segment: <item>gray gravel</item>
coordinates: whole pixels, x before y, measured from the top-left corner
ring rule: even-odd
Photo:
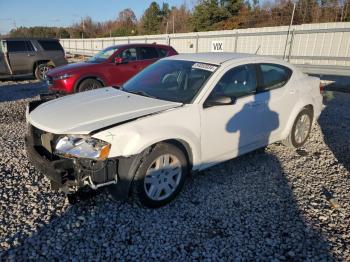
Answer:
[[[228,261],[267,260],[271,261],[294,260],[324,261],[329,260],[350,260],[350,172],[349,157],[350,119],[349,115],[350,94],[328,93],[330,100],[305,147],[297,151],[276,144],[219,165],[191,177],[178,198],[168,206],[155,210],[140,208],[131,201],[125,202],[113,201],[106,191],[93,198],[73,206],[69,206],[63,194],[50,191],[48,180],[28,163],[24,148],[23,135],[25,131],[25,106],[30,99],[20,100],[0,103],[0,260],[17,261],[27,259],[40,260],[64,260],[83,261],[112,259],[127,260]]]

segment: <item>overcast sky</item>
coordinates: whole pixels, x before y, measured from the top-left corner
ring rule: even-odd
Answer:
[[[86,16],[91,16],[96,21],[105,21],[109,19],[114,19],[120,11],[126,8],[132,8],[134,11],[138,19],[153,0],[48,0],[0,0],[0,33],[2,34],[6,33],[16,26],[68,26]],[[161,7],[163,2],[167,2],[171,6],[175,5],[179,6],[185,2],[188,7],[192,7],[196,0],[165,0],[161,1],[157,1]]]

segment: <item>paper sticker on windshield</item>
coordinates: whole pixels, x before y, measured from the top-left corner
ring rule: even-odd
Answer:
[[[201,69],[213,72],[217,69],[217,66],[212,65],[203,63],[197,63],[193,64],[192,68],[199,69]]]

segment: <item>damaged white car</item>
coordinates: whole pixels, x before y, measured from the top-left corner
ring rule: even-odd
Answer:
[[[27,112],[28,130],[26,137],[26,145],[29,157],[33,164],[50,178],[53,188],[63,190],[71,198],[87,188],[94,190],[108,185],[112,194],[119,199],[125,198],[131,195],[140,203],[149,207],[159,207],[171,201],[180,191],[188,174],[193,171],[198,171],[277,141],[282,141],[289,146],[298,147],[302,146],[308,138],[312,124],[319,117],[322,107],[322,97],[320,93],[320,82],[318,78],[307,76],[290,64],[271,58],[244,54],[228,53],[204,53],[200,54],[186,54],[165,58],[148,67],[126,83],[120,89],[112,87],[85,92],[52,100],[47,102],[35,101],[29,104]]]

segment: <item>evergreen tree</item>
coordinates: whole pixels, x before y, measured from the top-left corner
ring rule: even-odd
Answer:
[[[142,26],[145,34],[158,34],[160,33],[160,29],[162,18],[163,18],[162,13],[159,6],[156,2],[152,2],[149,7],[145,12],[142,18]]]

